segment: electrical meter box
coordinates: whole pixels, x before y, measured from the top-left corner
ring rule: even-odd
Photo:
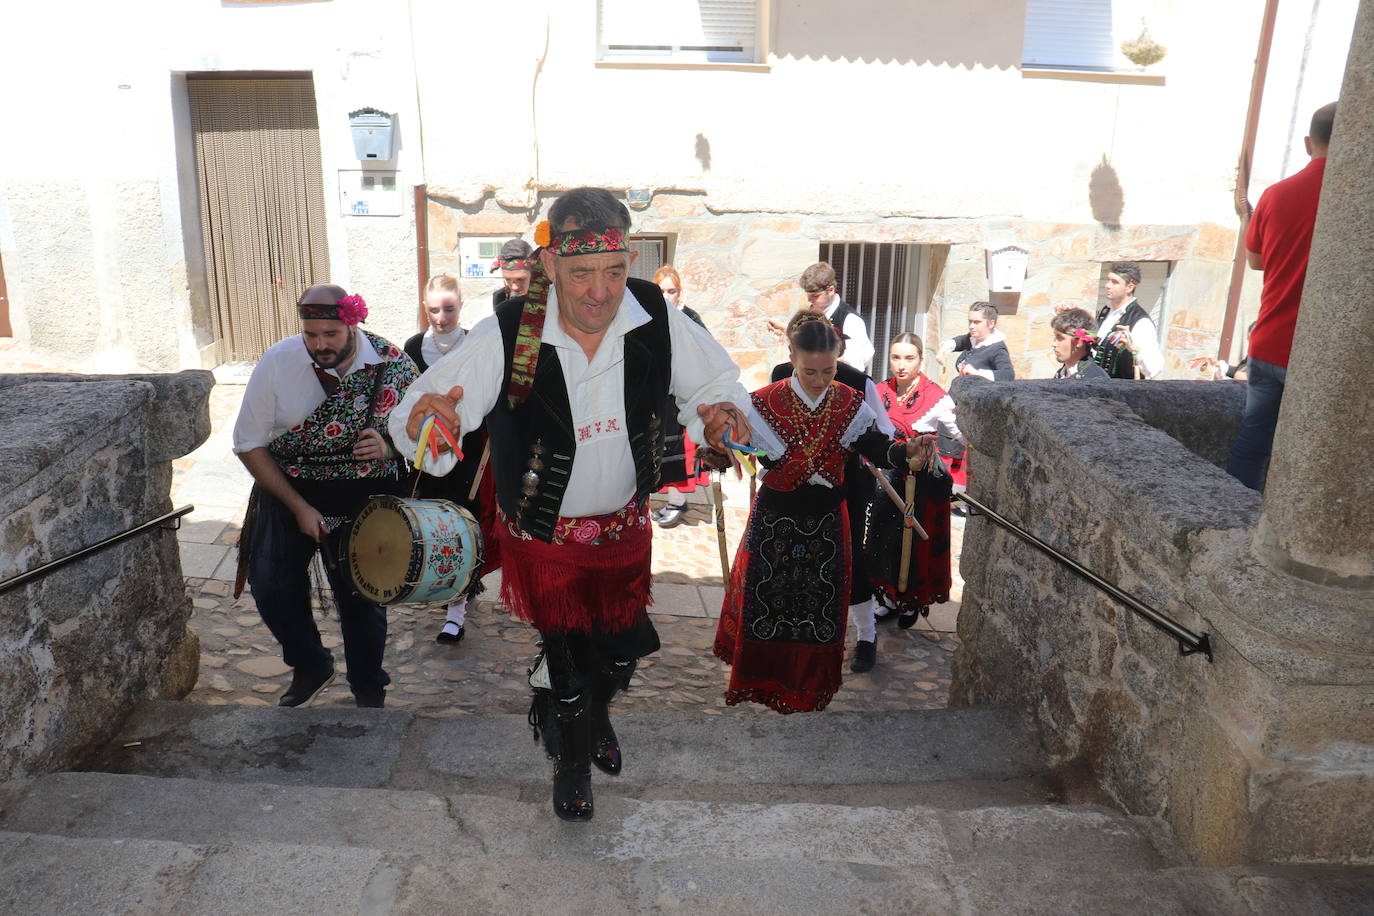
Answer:
[[[482,279],[491,276],[492,263],[499,256],[501,247],[510,238],[509,234],[496,237],[468,236],[460,238],[459,243],[462,277],[466,279]]]
[[[364,108],[348,113],[356,157],[361,161],[390,161],[394,155],[395,127],[395,116],[373,108]]]

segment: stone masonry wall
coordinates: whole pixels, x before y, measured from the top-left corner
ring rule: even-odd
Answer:
[[[1101,263],[1116,260],[1163,260],[1175,263],[1166,331],[1166,375],[1184,377],[1191,357],[1216,353],[1236,230],[1219,226],[1133,226],[1114,230],[1095,224],[1061,224],[1002,217],[979,219],[923,219],[876,214],[754,213],[717,212],[707,194],[659,191],[647,207],[631,211],[635,234],[668,234],[674,241],[669,255],[683,279],[683,302],[700,312],[705,323],[743,369],[746,385],[763,385],[773,364],[785,355],[767,324],[770,319],[781,323],[806,303],[796,282],[802,270],[818,259],[820,242],[874,242],[933,246],[935,250],[925,325],[919,329],[934,350],[940,338],[965,332],[969,303],[988,297],[983,249],[1016,243],[1031,250],[1030,268],[1016,311],[1001,320],[1019,377],[1049,378],[1056,367],[1051,355],[1053,306],[1064,301],[1096,311]],[[531,236],[556,194],[547,192],[534,211],[504,207],[489,197],[475,204],[431,196],[429,208],[430,273],[447,271],[461,276],[458,242],[461,235]],[[479,316],[490,305],[477,300],[500,280],[463,280],[464,297]],[[930,366],[931,377],[939,377],[939,366]],[[946,382],[953,360],[945,360]]]
[[[1359,632],[1335,625],[1353,613],[1351,598],[1316,588],[1285,588],[1267,581],[1247,551],[1261,500],[1221,470],[1243,403],[1243,386],[1204,382],[1000,383],[961,378],[954,387],[961,426],[971,441],[971,495],[1185,627],[1210,634],[1216,660],[1181,655],[1175,641],[1047,556],[985,519],[969,518],[960,565],[965,582],[952,694],[954,705],[992,704],[1019,707],[1038,725],[1047,756],[1067,773],[1089,772],[1100,787],[1131,813],[1165,818],[1200,862],[1216,866],[1242,861],[1374,863],[1374,633],[1358,643],[1331,634]]]
[[[183,696],[193,688],[198,672],[199,645],[187,625],[191,610],[184,588],[175,532],[158,530],[138,536],[81,559],[0,597],[0,783],[75,764],[87,750],[108,740],[136,702],[149,698]],[[172,375],[109,376],[0,375],[0,577],[8,579],[170,511],[171,461],[190,452],[209,435],[208,394],[213,381],[209,372],[195,371]]]

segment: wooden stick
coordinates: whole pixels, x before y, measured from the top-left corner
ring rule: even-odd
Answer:
[[[904,520],[904,524],[914,529],[922,540],[929,540],[929,536],[920,524],[915,520],[914,516],[907,513],[905,504],[901,497],[887,480],[880,470],[865,459],[861,459],[863,464],[875,478],[897,508]]]
[[[722,573],[724,587],[728,596],[731,588],[731,572],[725,528],[724,503],[722,487],[719,474],[712,480],[712,492],[715,505],[715,522]]]
[[[470,490],[468,500],[470,504],[475,500],[480,487],[482,477],[489,460],[490,454],[490,443],[489,440],[484,444],[483,452],[472,484]]]
[[[909,581],[909,568],[912,550],[912,527],[904,526],[902,534],[901,562],[897,589],[899,593],[906,593]],[[905,485],[906,506],[914,506],[915,490],[915,472],[908,474]]]

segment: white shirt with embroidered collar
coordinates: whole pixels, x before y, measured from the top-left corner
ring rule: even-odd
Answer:
[[[561,325],[556,290],[550,289],[542,341],[555,349],[567,386],[576,442],[572,473],[559,513],[567,518],[609,514],[625,506],[634,494],[636,478],[625,419],[624,337],[633,329],[649,322],[651,317],[627,287],[621,304],[591,359]],[[487,317],[471,329],[462,345],[416,380],[390,418],[390,431],[398,450],[413,461],[417,444],[405,434],[411,408],[424,393],[444,393],[458,385],[465,391],[457,409],[463,433],[476,428],[506,393],[504,344],[498,321]],[[703,329],[675,308],[666,311],[672,350],[670,391],[678,407],[678,419],[694,442],[703,443],[705,426],[697,414],[697,406],[728,401],[744,411],[749,397],[738,380],[739,371],[721,346]],[[428,472],[443,475],[455,466],[454,456],[446,451],[425,466]]]

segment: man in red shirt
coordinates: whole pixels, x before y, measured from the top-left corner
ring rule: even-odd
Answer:
[[[1305,145],[1312,160],[1303,170],[1270,186],[1262,195],[1249,224],[1246,236],[1248,266],[1264,272],[1260,311],[1249,339],[1248,388],[1241,430],[1229,456],[1227,471],[1251,489],[1263,490],[1283,392],[1294,330],[1300,305],[1327,154],[1335,118],[1336,102],[1315,111]]]

